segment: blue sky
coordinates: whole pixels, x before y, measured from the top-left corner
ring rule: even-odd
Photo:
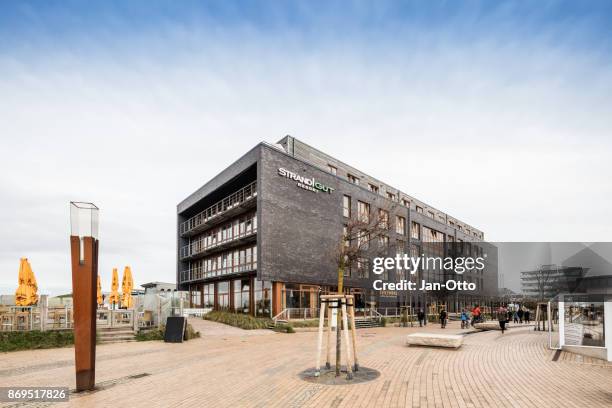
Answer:
[[[69,288],[67,204],[70,200],[92,200],[101,207],[102,282],[110,281],[110,268],[131,265],[137,282],[174,280],[176,204],[261,140],[274,142],[289,133],[416,197],[485,231],[487,239],[501,241],[605,241],[612,236],[610,221],[612,130],[612,2],[457,2],[136,2],[15,2],[0,2],[0,196],[4,210],[0,215],[0,287],[13,287],[21,255],[29,257],[43,287]]]

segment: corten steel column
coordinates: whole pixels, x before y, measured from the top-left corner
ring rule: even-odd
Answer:
[[[98,242],[97,235],[98,223],[97,214],[98,208],[89,203],[71,203],[71,233],[70,240],[71,248],[73,299],[74,338],[75,348],[76,391],[92,390],[95,385],[95,364],[97,292],[98,258]]]

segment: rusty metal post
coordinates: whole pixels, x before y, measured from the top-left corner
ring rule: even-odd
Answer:
[[[96,299],[97,287],[98,251],[98,240],[92,237],[86,237],[70,236],[71,248],[72,270],[74,335],[76,379],[76,391],[93,390],[95,383],[95,357],[96,335],[96,313],[97,303]]]

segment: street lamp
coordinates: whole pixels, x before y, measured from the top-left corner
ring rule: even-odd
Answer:
[[[98,207],[91,203],[81,202],[70,202],[70,219],[71,233],[70,237],[72,274],[72,286],[75,354],[76,386],[76,391],[93,390],[95,383],[95,352],[96,330],[97,288],[98,264]]]

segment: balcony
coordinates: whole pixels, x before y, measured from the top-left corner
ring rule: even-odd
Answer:
[[[236,244],[241,244],[254,241],[257,233],[257,227],[245,231],[224,240],[216,240],[209,245],[206,244],[205,240],[197,240],[188,245],[184,246],[180,249],[180,259],[184,261],[196,259],[230,247]]]
[[[244,209],[252,207],[256,204],[257,189],[256,180],[248,185],[209,207],[203,211],[190,218],[186,221],[180,224],[179,231],[181,236],[186,237],[194,235],[202,231],[208,227],[224,221],[230,218]]]
[[[194,267],[190,269],[186,269],[180,272],[180,282],[185,283],[199,280],[238,274],[252,272],[257,269],[257,261],[253,260],[249,257],[244,264],[232,266],[224,266],[214,267],[213,269],[206,271],[201,267]]]

